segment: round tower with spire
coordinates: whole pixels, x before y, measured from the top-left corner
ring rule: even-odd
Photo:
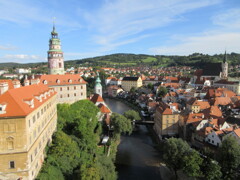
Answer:
[[[64,74],[64,62],[63,53],[61,49],[61,42],[59,38],[58,39],[58,34],[55,29],[55,25],[53,23],[53,29],[51,33],[51,37],[49,41],[49,51],[47,52],[48,54],[48,62],[49,74]]]
[[[99,77],[99,75],[97,72],[97,77],[94,90],[95,90],[95,94],[100,94],[98,95],[102,96],[102,88],[101,81]]]

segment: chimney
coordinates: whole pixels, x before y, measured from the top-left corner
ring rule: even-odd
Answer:
[[[27,75],[25,75],[24,86],[29,86],[29,81],[27,77]]]
[[[204,119],[204,113],[202,116],[202,119]]]
[[[4,83],[0,83],[0,95],[4,94],[7,90],[8,92],[9,87],[7,82],[2,82]]]
[[[14,89],[15,89],[20,87],[20,81],[18,80],[13,80],[12,83],[13,81]]]

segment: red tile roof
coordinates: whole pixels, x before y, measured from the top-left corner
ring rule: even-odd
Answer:
[[[104,102],[103,98],[98,94],[94,94],[92,98],[91,97],[91,101],[95,104],[98,102]]]
[[[47,81],[47,85],[54,85],[52,86],[57,85],[67,85],[74,84],[72,85],[77,84],[86,84],[86,80],[85,82],[84,79],[78,74],[67,74],[63,75],[44,75],[36,76],[36,78],[39,78],[41,83],[44,83],[44,81]],[[59,83],[58,81],[59,79]]]
[[[101,112],[104,113],[111,113],[110,109],[105,106],[104,104],[100,103],[98,106]]]
[[[52,90],[49,97],[47,94],[46,99],[44,98],[43,97],[41,102],[35,97],[46,92],[50,92],[50,88],[48,86],[41,84],[35,85],[37,84],[33,85],[12,89],[0,96],[0,104],[6,104],[6,113],[2,114],[0,114],[0,117],[11,117],[22,116],[26,116],[44,103],[49,99],[57,93],[51,89]],[[27,101],[29,100],[33,100],[34,102],[34,107],[32,108],[25,102],[23,101]]]
[[[1,81],[0,79],[0,84],[3,83],[7,83],[8,84],[8,88],[9,90],[14,88],[14,86],[12,80],[2,79]]]

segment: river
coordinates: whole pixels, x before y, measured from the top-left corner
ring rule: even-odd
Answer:
[[[130,136],[126,135],[121,135],[121,142],[118,147],[118,150],[116,160],[116,168],[118,172],[118,180],[145,180],[147,179],[152,180],[158,179],[156,180],[161,180],[160,169],[159,167],[160,163],[160,159],[159,152],[154,148],[154,144],[145,125],[140,125],[138,131],[133,132]],[[111,110],[112,112],[116,112],[122,114],[126,111],[132,109],[125,104],[119,101],[113,99],[105,98],[105,102]]]

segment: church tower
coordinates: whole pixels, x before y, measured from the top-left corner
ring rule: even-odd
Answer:
[[[97,72],[97,77],[94,89],[95,90],[95,94],[99,94],[102,98],[102,88],[101,81],[99,77],[99,75]]]
[[[222,79],[227,79],[228,77],[228,70],[227,55],[225,50],[224,60],[223,58],[222,67]]]
[[[61,49],[61,42],[59,38],[58,39],[58,34],[55,30],[55,25],[53,25],[53,29],[51,33],[51,39],[49,41],[48,61],[49,74],[64,74],[64,62],[63,53]]]

